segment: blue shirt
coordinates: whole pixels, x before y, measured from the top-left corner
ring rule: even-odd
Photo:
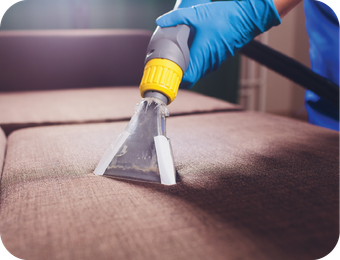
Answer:
[[[312,70],[320,75],[325,77],[339,86],[339,22],[334,12],[326,5],[320,2],[313,0],[304,0],[304,6],[306,18],[306,27],[309,37],[310,50],[309,51]],[[339,110],[309,90],[307,90],[305,96],[305,102],[308,115],[308,119],[310,123],[339,131]]]

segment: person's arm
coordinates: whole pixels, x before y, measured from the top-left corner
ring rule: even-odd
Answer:
[[[286,14],[287,14],[298,4],[303,0],[273,0],[275,7],[279,14],[282,19]],[[194,6],[200,4],[204,4],[209,3],[212,1],[210,0],[177,0],[175,5],[174,9],[181,8],[185,8]]]
[[[282,19],[286,14],[287,14],[298,4],[303,0],[273,0],[275,6],[277,11],[279,14]]]

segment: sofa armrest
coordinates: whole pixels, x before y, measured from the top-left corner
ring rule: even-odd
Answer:
[[[3,166],[4,162],[6,147],[7,139],[3,130],[0,127],[0,181],[1,179]]]

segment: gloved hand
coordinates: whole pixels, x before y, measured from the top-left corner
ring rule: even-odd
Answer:
[[[191,7],[195,5],[202,4],[210,3],[212,1],[210,0],[177,0],[174,9],[179,8],[184,8]]]
[[[181,85],[182,88],[192,87],[200,78],[207,75],[218,68],[220,64],[255,37],[259,34],[268,30],[273,26],[281,24],[281,20],[272,0],[236,0],[232,1],[223,1],[197,5],[190,8],[183,8],[172,11],[160,17],[156,21],[157,25],[161,27],[166,27],[175,26],[179,24],[185,24],[194,29],[194,39],[190,48],[190,59],[189,66],[183,77]]]

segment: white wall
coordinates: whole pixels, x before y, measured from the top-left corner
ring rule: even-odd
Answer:
[[[282,19],[281,25],[271,29],[268,33],[268,45],[277,50],[299,61],[310,68],[308,36],[305,27],[305,17],[302,2],[298,6]],[[306,120],[307,114],[304,108],[304,89],[272,71],[268,71],[267,77],[265,112],[297,118],[302,120]]]
[[[171,10],[175,4],[175,0],[164,0],[160,1],[156,0],[94,0],[56,0],[52,1],[42,0],[34,0],[29,1],[21,1],[11,7],[5,14],[1,24],[0,30],[17,30],[46,29],[97,29],[126,28],[154,30],[156,27],[155,21],[158,16]]]

